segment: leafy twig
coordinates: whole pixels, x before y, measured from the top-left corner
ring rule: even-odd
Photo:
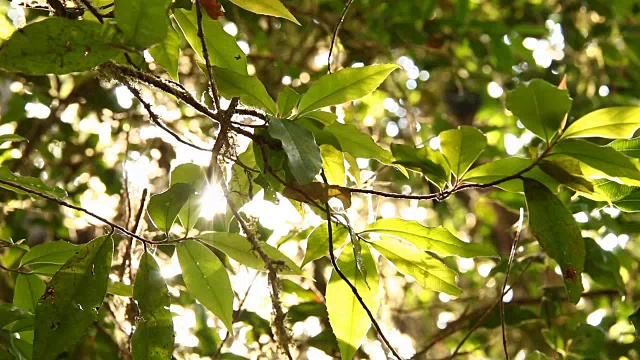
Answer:
[[[380,326],[371,311],[362,298],[357,289],[348,279],[343,272],[339,269],[333,249],[333,236],[331,216],[331,210],[329,204],[325,202],[325,208],[324,210],[327,218],[328,232],[328,245],[330,258],[333,268],[342,280],[347,284],[358,301],[367,314],[371,321],[379,336],[391,352],[397,359],[402,360],[402,358],[392,346],[382,331]],[[325,184],[329,185],[323,169],[321,175]]]
[[[345,19],[347,13],[354,0],[348,0],[342,12],[339,20],[334,29],[331,42],[327,60],[328,72],[331,73],[331,62],[333,50],[339,32]]]
[[[87,8],[96,18],[100,23],[104,23],[103,17],[95,7],[87,0],[79,0],[85,8]]]
[[[196,5],[197,25],[198,28],[197,35],[200,40],[209,82],[208,83],[208,89],[211,97],[214,103],[216,111],[221,111],[220,105],[220,101],[218,92],[213,74],[212,67],[210,60],[202,22],[203,20],[203,16],[201,6],[199,1],[196,1]]]

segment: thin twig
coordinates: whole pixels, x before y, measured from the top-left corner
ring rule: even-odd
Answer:
[[[79,0],[82,4],[85,7],[93,14],[100,23],[104,23],[103,17],[95,7],[87,0]]]
[[[157,241],[148,240],[133,233],[121,226],[110,221],[105,218],[90,211],[84,208],[68,203],[64,201],[40,192],[35,191],[21,185],[17,184],[1,179],[0,180],[0,184],[2,184],[25,192],[34,195],[44,198],[57,204],[86,214],[100,221],[114,229],[116,229],[129,236],[141,241],[146,244],[163,244],[167,243],[166,241],[156,242]]]
[[[125,268],[128,262],[129,266],[129,273],[132,277],[131,258],[131,251],[133,244],[134,238],[130,237],[129,241],[127,244],[121,265],[120,270],[120,280],[124,279]],[[138,229],[145,209],[148,190],[149,189],[145,188],[142,193],[140,204],[133,227],[131,230],[134,234],[138,234]]]
[[[504,303],[504,298],[508,280],[517,249],[520,236],[522,229],[524,218],[524,212],[523,208],[520,208],[520,216],[517,225],[517,229],[512,246],[507,266],[504,282],[502,288],[502,294],[500,297],[500,313],[502,336],[502,340],[505,358],[507,360],[509,360],[508,348],[507,347],[506,328],[505,324]]]
[[[509,292],[515,285],[533,262],[535,258],[531,257],[525,266],[522,271],[511,286],[507,290],[502,292],[496,300],[483,314],[456,347],[450,357],[452,359],[455,357],[463,345],[468,339],[480,326],[492,311],[498,306],[505,294]]]
[[[378,334],[386,346],[397,359],[402,360],[402,358],[392,346],[384,334],[380,326],[371,311],[362,298],[357,289],[339,268],[335,257],[333,246],[333,236],[331,216],[331,210],[327,201],[324,210],[327,218],[328,234],[328,246],[330,258],[333,268],[342,280],[347,284],[358,301],[367,314]],[[329,185],[323,169],[321,175],[325,184]]]
[[[197,35],[200,40],[209,82],[208,83],[208,87],[209,93],[214,103],[216,112],[221,110],[220,101],[218,92],[213,74],[212,67],[208,52],[208,49],[202,24],[203,18],[200,2],[196,0],[196,8],[197,24],[198,28]]]
[[[20,268],[13,269],[6,267],[1,264],[0,265],[0,269],[11,272],[13,272],[21,274],[30,274],[30,272],[21,270]]]
[[[330,75],[331,71],[331,62],[333,50],[339,32],[345,19],[347,13],[354,0],[348,0],[342,12],[339,20],[334,29],[331,42],[328,56],[327,60],[328,72]]]

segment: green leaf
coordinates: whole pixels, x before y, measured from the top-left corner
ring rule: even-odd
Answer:
[[[100,24],[92,21],[78,20],[72,20],[60,17],[50,17],[40,21],[34,22],[17,31],[5,42],[0,50],[0,66],[6,70],[20,72],[30,75],[64,74],[89,70],[120,55],[121,51],[114,42],[113,35],[104,34],[104,27]]]
[[[147,209],[150,217],[156,227],[168,235],[171,228],[180,211],[194,191],[194,189],[191,185],[183,183],[175,183],[168,190],[160,194],[157,194],[151,197]]]
[[[245,204],[252,199],[255,194],[260,190],[260,187],[252,181],[255,176],[252,172],[246,170],[241,166],[236,163],[234,163],[231,168],[231,179],[228,184],[231,202],[232,201],[236,208],[240,208]],[[250,168],[256,168],[257,164],[253,146],[248,146],[247,150],[241,154],[238,155],[238,160],[240,161],[246,166]]]
[[[400,66],[389,64],[383,64],[381,65],[375,65],[358,68],[347,68],[322,77],[310,87],[308,91],[302,96],[298,109],[298,117],[315,110],[328,106],[341,104],[358,99],[374,91],[386,78],[390,73]]]
[[[307,113],[299,119],[311,119],[316,121],[320,123],[325,126],[333,124],[337,119],[337,115],[333,113],[325,111],[318,110]]]
[[[205,246],[195,241],[184,241],[176,246],[178,257],[182,271],[182,274],[189,293],[194,297],[215,315],[223,322],[230,333],[233,333],[232,325],[233,319],[233,303],[234,295],[229,278],[228,274],[223,264],[218,257]]]
[[[395,159],[394,163],[402,165],[412,170],[421,172],[428,179],[441,189],[449,182],[450,176],[450,170],[449,165],[442,154],[438,151],[433,150],[428,147],[419,148],[412,146],[395,144],[391,144],[391,151]]]
[[[633,189],[633,193],[630,194],[621,199],[614,202],[613,203],[617,208],[623,211],[628,212],[640,212],[640,188],[634,187]]]
[[[313,135],[308,131],[293,121],[273,118],[269,123],[268,131],[272,137],[281,141],[288,160],[289,168],[298,182],[303,185],[309,184],[320,171],[322,167],[322,159],[319,147],[315,142]]]
[[[326,305],[330,323],[338,342],[342,360],[352,359],[355,353],[360,346],[371,324],[369,317],[349,287],[340,277],[334,269],[326,290]],[[356,289],[366,305],[372,313],[376,315],[379,305],[378,297],[379,281],[375,261],[371,255],[367,246],[362,248],[362,257],[364,265],[370,270],[365,280],[357,267],[352,246],[346,246],[337,261],[338,267]]]
[[[548,142],[560,128],[563,120],[565,116],[571,107],[572,101],[567,90],[562,90],[557,87],[542,80],[536,79],[526,83],[520,84],[515,90],[511,91],[507,94],[506,107],[521,121],[524,126],[536,135]]]
[[[373,232],[379,234],[384,237],[390,237],[404,240],[414,245],[419,249],[433,252],[443,256],[447,256],[454,255],[467,258],[478,257],[499,257],[495,251],[490,248],[478,243],[470,243],[460,240],[443,227],[426,227],[415,221],[410,221],[397,218],[389,218],[385,219],[381,219],[367,226],[363,233]]]
[[[467,183],[482,184],[487,184],[515,174],[527,168],[532,164],[532,160],[523,158],[511,157],[497,160],[481,165],[470,170],[463,176],[463,180]],[[558,183],[552,178],[537,167],[535,167],[523,174],[530,178],[536,179],[552,189],[557,188]],[[508,191],[522,193],[524,191],[521,178],[503,182],[495,186]]]
[[[46,185],[41,179],[32,177],[20,176],[13,173],[5,166],[0,166],[0,180],[2,180],[19,185],[33,191],[59,199],[66,197],[67,193],[62,189],[57,187]],[[25,191],[0,183],[0,188],[4,188],[19,194],[28,194]]]
[[[174,333],[172,317],[170,309],[171,301],[166,284],[161,274],[159,266],[151,254],[145,252],[142,256],[134,284],[133,298],[137,303],[140,312],[132,340],[132,355],[134,360],[144,359],[155,360],[163,360],[171,358],[174,346]]]
[[[284,18],[291,21],[299,26],[300,24],[297,20],[282,3],[278,0],[231,0],[229,1],[242,8],[257,14],[266,15]]]
[[[291,115],[293,110],[297,105],[300,99],[300,95],[294,90],[287,86],[278,96],[277,103],[278,112],[277,110],[277,116],[281,118],[286,118]]]
[[[546,186],[534,180],[525,178],[524,183],[525,194],[529,215],[529,226],[532,233],[549,257],[555,260],[561,268],[569,300],[574,304],[578,302],[583,290],[581,279],[586,255],[585,246],[580,229],[571,212]]]
[[[635,180],[640,180],[640,171],[636,165],[627,157],[616,151],[610,147],[597,145],[588,141],[577,139],[568,139],[560,142],[552,149],[551,154],[562,154],[567,155],[577,160],[590,167],[603,173],[612,178],[627,178]]]
[[[596,110],[590,113],[573,122],[562,135],[562,138],[580,138],[597,137],[615,139],[622,139],[631,138],[640,126],[640,107],[613,107]]]
[[[607,145],[626,156],[633,158],[640,158],[640,137],[636,138],[628,139],[621,139],[615,140]]]
[[[18,307],[34,312],[36,308],[39,299],[45,292],[46,286],[43,280],[36,275],[30,274],[18,274],[15,285],[14,291],[13,304]]]
[[[215,66],[213,66],[213,74],[220,94],[226,98],[239,97],[241,102],[249,106],[253,106],[263,110],[271,114],[277,114],[276,104],[267,92],[264,86],[257,77],[253,76],[244,75],[235,71]]]
[[[202,24],[211,64],[232,70],[243,75],[248,75],[246,55],[239,47],[234,37],[225,32],[221,23],[203,15]],[[197,35],[198,31],[196,14],[195,10],[187,11],[180,9],[175,9],[174,16],[177,22],[184,34],[188,42],[198,55],[200,60],[204,63],[204,57],[201,42]]]
[[[181,40],[179,35],[169,23],[165,38],[157,45],[149,49],[150,54],[156,63],[164,68],[172,79],[176,81],[179,81],[178,70],[178,62],[180,54],[180,48]]]
[[[307,239],[307,244],[304,259],[301,265],[302,267],[311,262],[324,256],[328,256],[329,249],[328,242],[328,227],[326,223],[323,224],[315,228],[309,235]],[[344,244],[347,238],[348,232],[344,227],[332,226],[333,237],[332,237],[334,250],[336,250]]]
[[[103,236],[95,239],[85,245],[65,263],[50,281],[44,294],[39,300],[36,308],[33,358],[45,360],[56,359],[58,355],[67,350],[81,339],[87,330],[97,319],[97,309],[101,306],[105,296],[111,267],[113,248],[113,239],[109,236]]]
[[[259,270],[265,270],[265,264],[258,254],[253,250],[250,242],[244,237],[238,234],[217,232],[204,232],[200,234],[199,239],[221,251],[231,258],[244,265]],[[296,275],[305,276],[305,273],[289,258],[277,249],[266,243],[262,242],[260,244],[262,249],[272,260],[283,261],[286,267],[280,274],[287,275]]]
[[[0,303],[0,329],[14,322],[19,320],[33,318],[33,313],[25,309],[16,306],[12,304],[4,303]]]
[[[624,289],[624,283],[620,273],[620,264],[615,254],[605,250],[592,239],[590,238],[584,238],[586,253],[584,272],[590,276],[595,282],[607,287],[615,287],[619,289]]]
[[[0,145],[1,145],[5,142],[15,142],[28,141],[27,139],[19,135],[13,134],[3,134],[5,135],[0,135]]]
[[[594,185],[581,175],[574,174],[570,172],[560,163],[549,161],[544,161],[544,160],[537,164],[540,169],[563,185],[572,190],[589,193],[594,191]],[[578,170],[581,174],[578,163]]]
[[[443,132],[439,134],[442,152],[449,164],[452,172],[458,179],[462,177],[476,160],[487,145],[487,140],[483,133],[475,127],[462,126],[457,129],[449,130]]]
[[[84,245],[75,245],[65,241],[53,241],[51,242],[46,242],[35,246],[28,251],[21,259],[21,266],[32,266],[38,264],[51,264],[64,265],[71,256],[80,252]]]
[[[351,124],[343,124],[336,122],[327,126],[323,130],[335,139],[338,144],[340,150],[351,155],[356,158],[362,158],[375,159],[384,164],[392,164],[394,159],[390,152],[377,145],[371,136],[363,133],[355,126]],[[326,144],[324,142],[320,144]]]
[[[114,7],[114,15],[119,27],[123,32],[127,38],[129,43],[139,48],[146,48],[154,44],[162,42],[166,37],[169,24],[168,9],[173,0],[138,0],[134,1],[124,0],[115,0]]]
[[[126,297],[132,297],[133,295],[133,287],[130,285],[125,284],[121,282],[115,281],[111,279],[109,279],[107,290],[108,293],[111,294]]]
[[[386,258],[393,263],[399,272],[411,276],[424,287],[435,291],[442,292],[455,296],[459,296],[463,291],[456,286],[456,273],[438,260],[410,244],[399,240],[378,240],[370,243],[377,250]]]
[[[536,350],[530,353],[526,356],[525,360],[544,360],[548,359],[546,355]]]
[[[346,185],[346,173],[343,153],[332,146],[327,144],[319,146],[320,148],[322,159],[322,168],[323,168],[329,184],[333,185],[344,186]]]
[[[189,163],[185,163],[177,166],[171,173],[171,186],[172,186],[178,183],[182,183],[191,185],[195,191],[193,195],[189,197],[187,201],[181,209],[178,215],[180,222],[185,229],[189,230],[193,228],[198,220],[201,208],[201,203],[202,199],[200,197],[203,193],[207,182],[206,175],[202,167],[198,165]]]

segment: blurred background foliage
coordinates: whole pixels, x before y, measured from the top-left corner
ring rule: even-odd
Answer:
[[[438,133],[462,125],[473,125],[486,134],[489,145],[480,158],[480,164],[513,155],[527,156],[539,142],[503,107],[506,93],[520,83],[537,77],[558,85],[564,75],[573,100],[572,119],[604,106],[640,105],[640,2],[628,0],[500,0],[380,1],[356,0],[348,13],[333,52],[334,68],[394,62],[403,68],[393,73],[379,90],[361,100],[332,109],[343,122],[355,125],[386,149],[392,143],[438,147]],[[27,138],[29,142],[0,144],[0,163],[21,175],[36,177],[67,190],[70,201],[115,221],[124,221],[138,205],[144,188],[155,194],[167,188],[169,170],[182,163],[209,164],[208,156],[178,143],[149,122],[146,113],[125,88],[84,73],[58,76],[26,76],[0,71],[0,134],[16,133]],[[560,193],[587,235],[594,239],[587,261],[593,265],[585,280],[586,294],[575,307],[567,302],[560,277],[525,230],[512,272],[521,275],[513,291],[505,297],[508,345],[517,360],[538,351],[556,359],[640,359],[640,345],[627,318],[632,313],[640,291],[637,279],[640,268],[639,217],[572,194],[566,189]],[[447,264],[459,272],[459,285],[465,292],[458,298],[425,290],[380,259],[383,304],[377,315],[384,331],[403,357],[422,359],[447,358],[496,300],[502,283],[519,208],[524,207],[523,195],[482,189],[458,193],[445,202],[402,200],[355,196],[348,214],[358,229],[376,218],[400,217],[430,226],[443,225],[459,237],[492,244],[504,259],[447,259]],[[248,58],[250,73],[258,76],[274,99],[286,85],[301,93],[327,70],[327,58],[333,30],[346,3],[337,0],[283,1],[301,24],[249,13],[225,1],[224,29],[235,37]],[[0,239],[25,240],[29,246],[58,239],[82,244],[103,233],[102,224],[50,202],[0,191]],[[303,268],[315,278],[285,280],[283,298],[299,358],[320,359],[336,357],[338,347],[330,331],[322,298],[330,265],[325,257]],[[231,262],[232,283],[239,300],[248,292],[237,320],[235,337],[227,341],[224,350],[248,358],[276,358],[266,276]],[[217,320],[186,293],[173,252],[159,247],[158,256],[171,291],[177,344],[176,356],[192,359],[213,357],[225,333]],[[258,198],[249,212],[258,218],[263,237],[299,262],[313,221],[303,217],[284,199],[275,204]],[[165,94],[144,90],[144,95],[170,126],[196,144],[211,145],[212,123]],[[402,193],[426,193],[438,191],[422,177],[414,174],[407,179],[401,173],[372,161],[358,161],[362,186]],[[117,327],[125,313],[109,314],[103,309],[100,325],[74,351],[73,358],[119,358],[117,344],[130,329]],[[499,314],[497,306],[463,344],[457,357],[473,359],[502,358]],[[26,23],[48,14],[37,1],[29,1],[30,10],[17,1],[0,0],[0,42]],[[178,70],[182,84],[200,97],[207,84],[184,38]],[[356,357],[375,359],[387,358],[373,330]],[[15,277],[9,272],[0,272],[0,301],[12,302]],[[215,230],[225,206],[209,197],[205,221]],[[0,250],[2,264],[10,268],[20,256],[20,248]],[[159,74],[165,74],[146,53],[146,67]],[[125,299],[114,295],[108,300],[117,306]]]

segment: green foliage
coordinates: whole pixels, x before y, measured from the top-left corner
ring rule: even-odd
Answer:
[[[121,51],[117,49],[113,34],[109,35],[105,33],[106,29],[101,24],[90,21],[77,21],[56,17],[52,17],[29,25],[18,31],[5,43],[0,51],[0,64],[5,70],[22,72],[29,75],[64,74],[80,71],[86,71],[119,55]]]
[[[160,194],[157,194],[151,197],[147,209],[149,216],[156,227],[168,235],[173,225],[181,210],[194,192],[194,188],[190,184],[182,183],[175,183],[166,191]]]
[[[586,254],[584,242],[579,227],[571,213],[561,201],[544,185],[534,180],[525,178],[524,187],[529,215],[529,226],[533,234],[547,254],[558,263],[562,271],[563,278],[569,299],[572,303],[578,303],[583,290],[582,279]]]
[[[213,69],[213,74],[220,92],[224,96],[228,98],[235,97],[239,97],[244,104],[257,107],[271,114],[277,114],[276,104],[268,94],[264,86],[256,77],[244,75],[240,73],[216,66]]]
[[[597,137],[613,139],[620,139],[631,138],[637,129],[640,128],[640,107],[613,107],[597,110],[590,113],[572,123],[562,135],[563,138],[580,138]]]
[[[153,57],[155,62],[164,68],[174,81],[178,81],[178,65],[180,53],[180,46],[181,40],[178,34],[171,25],[168,25],[168,29],[166,31],[166,36],[162,38],[160,43],[149,49],[149,53]]]
[[[442,153],[448,162],[452,173],[457,178],[461,178],[467,171],[470,167],[477,159],[485,148],[487,144],[485,136],[476,128],[464,126],[454,130],[449,130],[441,133],[440,137]]]
[[[281,17],[291,21],[298,25],[301,25],[296,19],[279,0],[229,0],[234,4],[249,11],[259,14]]]
[[[33,359],[55,359],[81,339],[87,330],[97,318],[99,309],[105,296],[111,265],[113,250],[113,239],[109,236],[103,236],[95,239],[79,250],[68,260],[52,278],[43,294],[39,300],[35,310]]]
[[[124,33],[128,43],[140,48],[146,48],[152,45],[165,41],[169,24],[169,18],[166,16],[171,0],[144,0],[138,1],[116,0],[114,4],[114,14],[119,27]]]
[[[341,356],[343,360],[352,358],[362,342],[371,324],[371,321],[351,290],[334,270],[327,286],[326,297],[326,303],[329,320],[339,346]],[[374,314],[377,310],[379,305],[378,295],[379,280],[375,270],[376,264],[367,247],[363,247],[361,254],[365,266],[369,270],[365,279],[357,266],[352,246],[346,246],[337,261],[338,267],[350,282],[358,291],[363,301]]]
[[[50,196],[58,199],[66,197],[67,195],[66,191],[57,187],[47,185],[41,180],[36,178],[23,176],[19,176],[13,173],[6,167],[0,165],[0,179],[9,183],[8,185],[0,182],[0,188],[4,188],[19,194],[26,194],[28,193],[20,189],[10,186],[12,184],[16,184],[38,193]]]
[[[322,167],[322,158],[319,147],[315,143],[313,136],[310,132],[296,124],[295,122],[284,119],[284,120],[274,118],[269,123],[269,134],[274,138],[280,140],[287,156],[289,168],[296,179],[302,185],[310,183],[319,172]]]
[[[572,102],[570,98],[567,90],[562,90],[544,81],[536,79],[528,83],[522,84],[508,94],[506,106],[522,123],[525,127],[544,140],[549,142],[553,136],[560,128],[566,113],[570,110]]]
[[[277,103],[278,112],[277,110],[277,116],[281,118],[288,118],[292,113],[298,104],[300,100],[300,95],[294,90],[289,87],[285,87],[278,96]]]
[[[171,301],[166,284],[160,273],[160,268],[151,253],[145,252],[142,257],[134,285],[133,298],[137,303],[139,310],[139,315],[135,331],[132,337],[132,353],[133,359],[169,359],[173,350],[174,336],[172,317],[169,308]]]

